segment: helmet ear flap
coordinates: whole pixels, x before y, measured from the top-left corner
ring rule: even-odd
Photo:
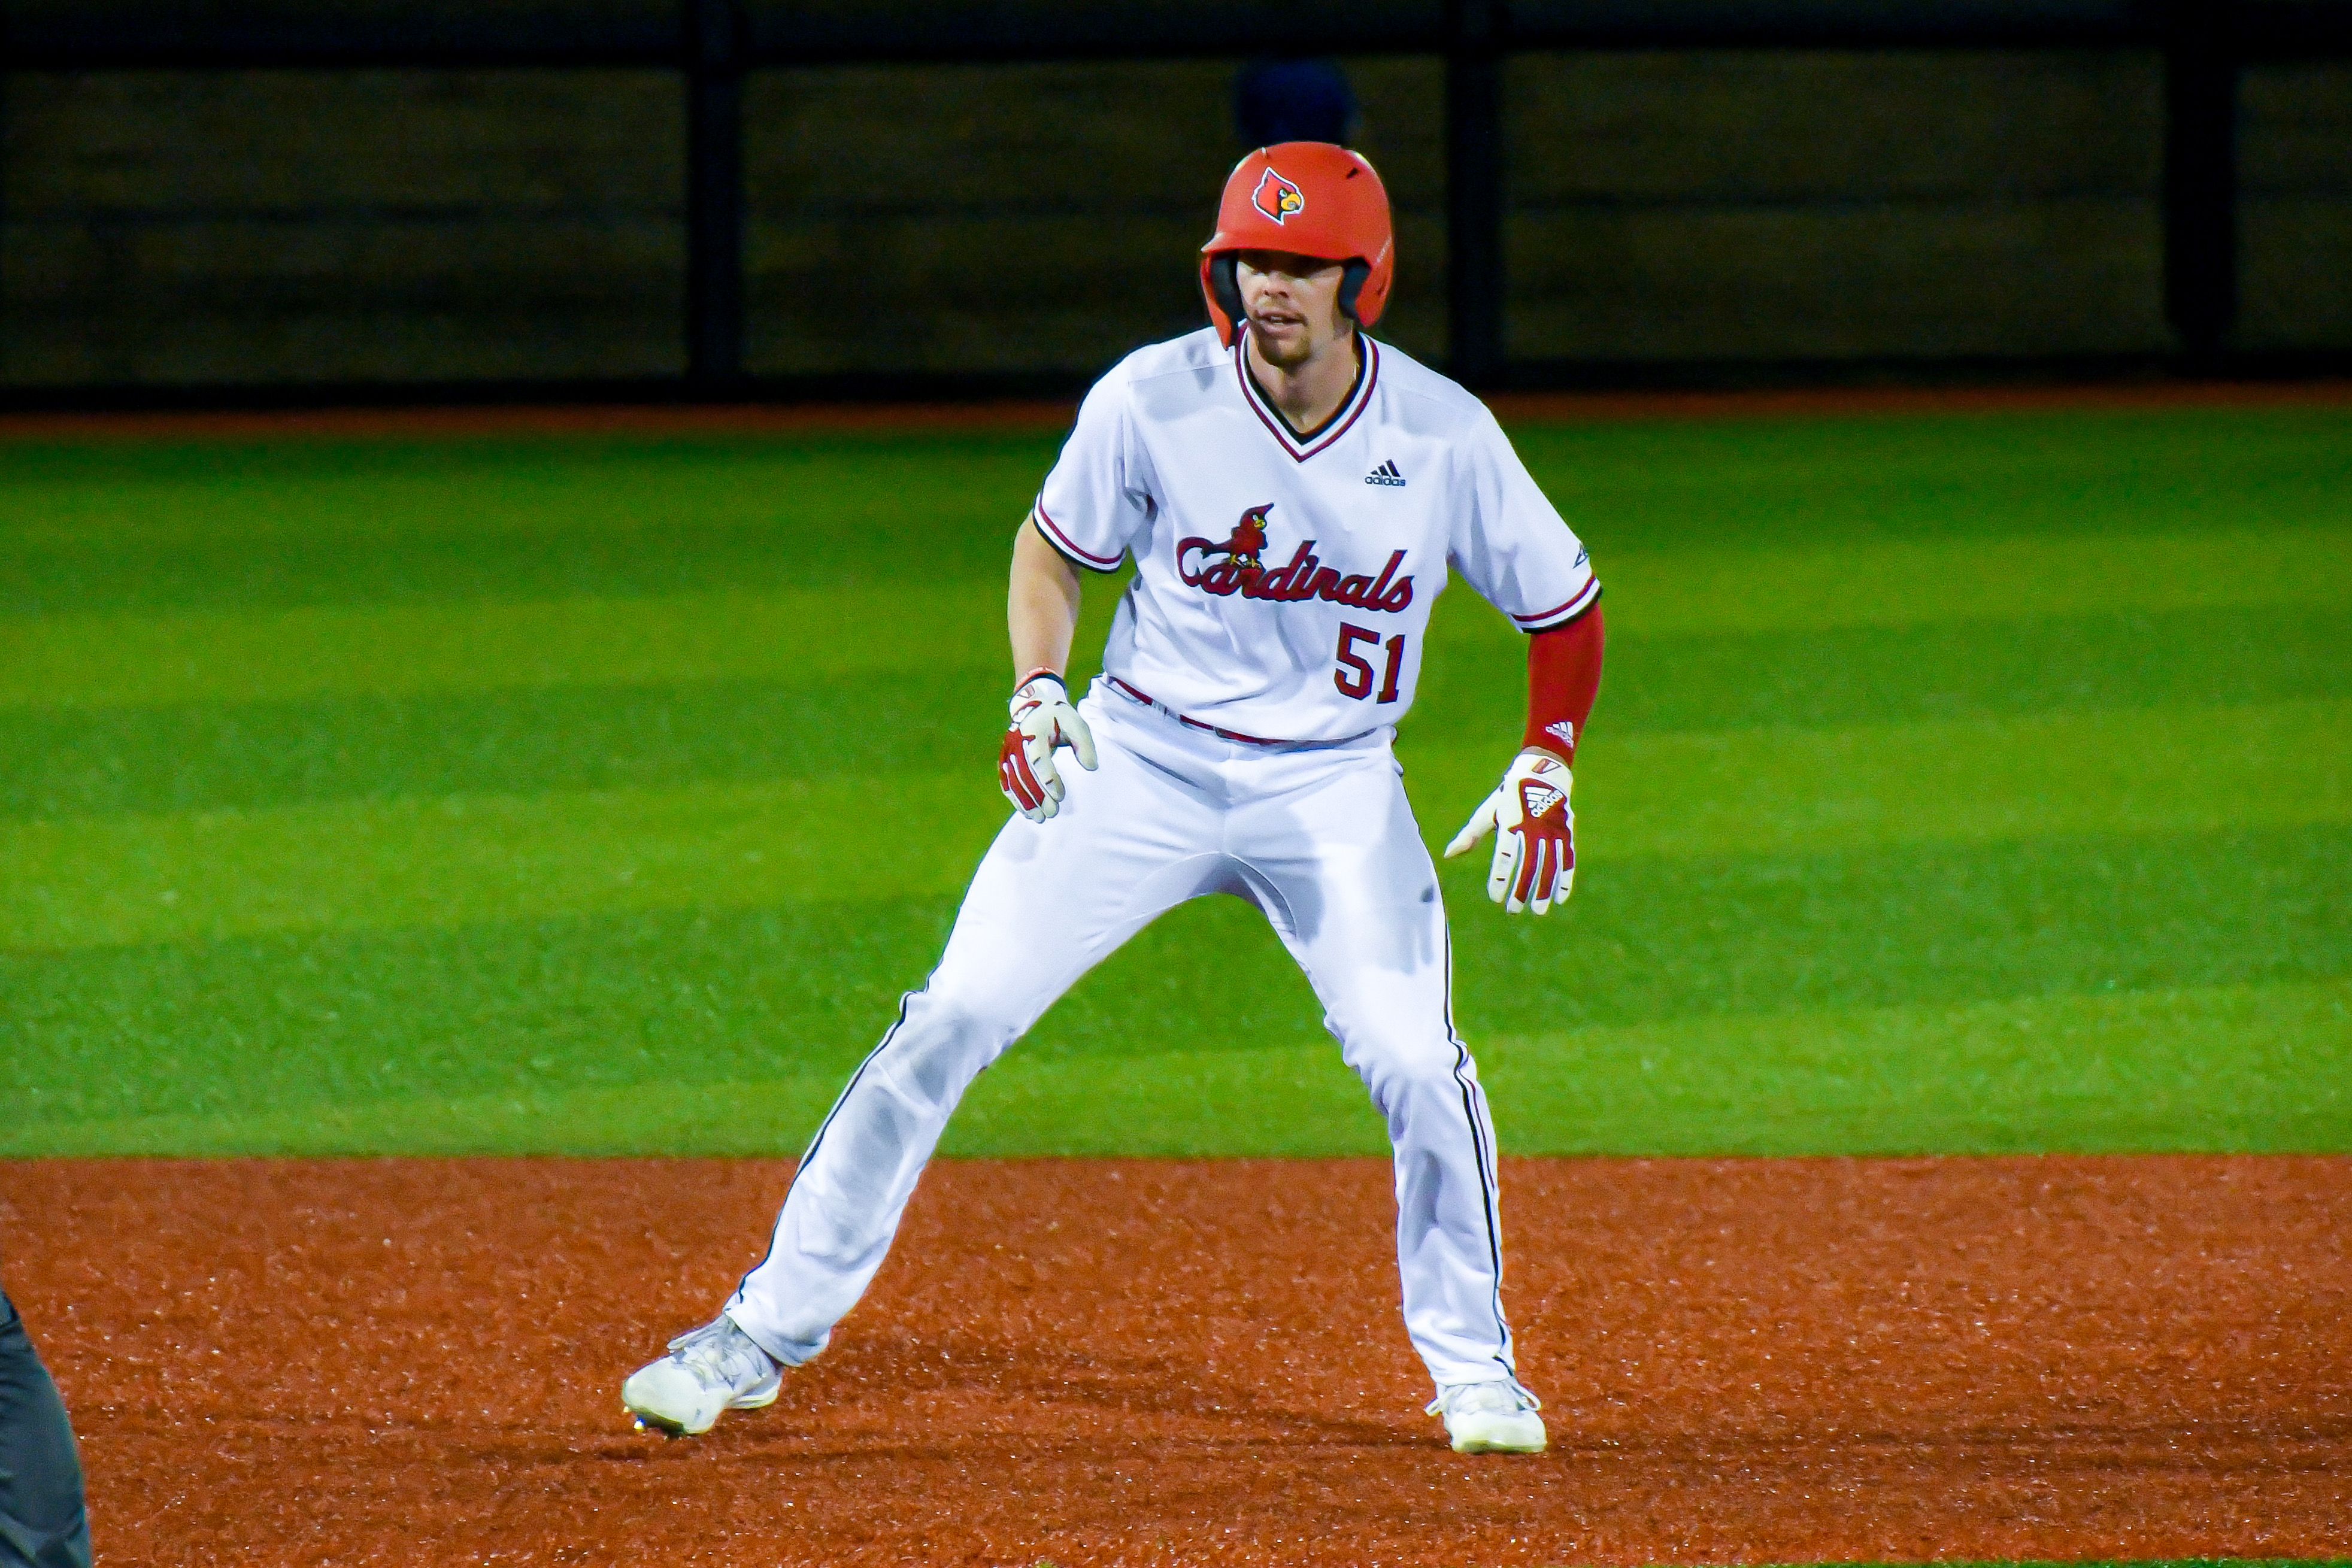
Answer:
[[[1209,257],[1208,273],[1211,290],[1217,306],[1226,318],[1235,335],[1245,319],[1245,312],[1237,278],[1237,256],[1233,253],[1223,253]]]
[[[1359,298],[1370,276],[1371,268],[1367,261],[1358,258],[1346,262],[1341,285],[1338,297],[1338,306],[1343,315],[1352,320],[1357,319],[1357,306]]]

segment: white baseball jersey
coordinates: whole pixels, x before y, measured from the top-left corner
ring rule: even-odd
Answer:
[[[1600,592],[1583,548],[1528,474],[1490,412],[1453,381],[1365,337],[1362,367],[1348,400],[1319,431],[1299,437],[1245,372],[1242,336],[1229,350],[1206,329],[1132,353],[1093,388],[1035,506],[1035,525],[1072,560],[1102,572],[1134,556],[1138,572],[1118,611],[1102,667],[1112,681],[1195,721],[1245,737],[1286,741],[1341,739],[1394,724],[1412,705],[1430,609],[1453,570],[1523,629],[1537,632],[1578,615]]]

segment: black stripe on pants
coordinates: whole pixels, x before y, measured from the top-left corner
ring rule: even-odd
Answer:
[[[91,1556],[82,1475],[65,1408],[11,1301],[0,1291],[0,1568],[89,1568]]]

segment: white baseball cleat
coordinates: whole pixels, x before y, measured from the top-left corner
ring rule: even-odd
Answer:
[[[723,1313],[717,1319],[670,1342],[669,1354],[637,1370],[624,1384],[623,1401],[641,1429],[652,1427],[672,1436],[694,1436],[708,1432],[726,1410],[760,1408],[775,1402],[782,1383],[780,1365]]]
[[[1454,1451],[1464,1453],[1537,1453],[1546,1448],[1547,1437],[1536,1396],[1508,1382],[1489,1382],[1444,1386],[1426,1410],[1430,1414],[1442,1414]]]

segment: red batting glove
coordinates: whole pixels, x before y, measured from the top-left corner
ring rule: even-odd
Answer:
[[[999,750],[1000,788],[1016,809],[1032,821],[1041,822],[1055,815],[1066,790],[1053,754],[1057,747],[1069,746],[1081,767],[1092,771],[1098,763],[1090,730],[1069,700],[1066,686],[1059,675],[1042,671],[1023,683],[1013,693],[1010,705],[1011,721]]]
[[[1533,748],[1522,752],[1511,765],[1499,787],[1484,801],[1444,852],[1448,859],[1465,853],[1491,831],[1496,837],[1487,885],[1488,896],[1513,915],[1526,910],[1539,915],[1570,896],[1575,865],[1570,769],[1557,758]]]

